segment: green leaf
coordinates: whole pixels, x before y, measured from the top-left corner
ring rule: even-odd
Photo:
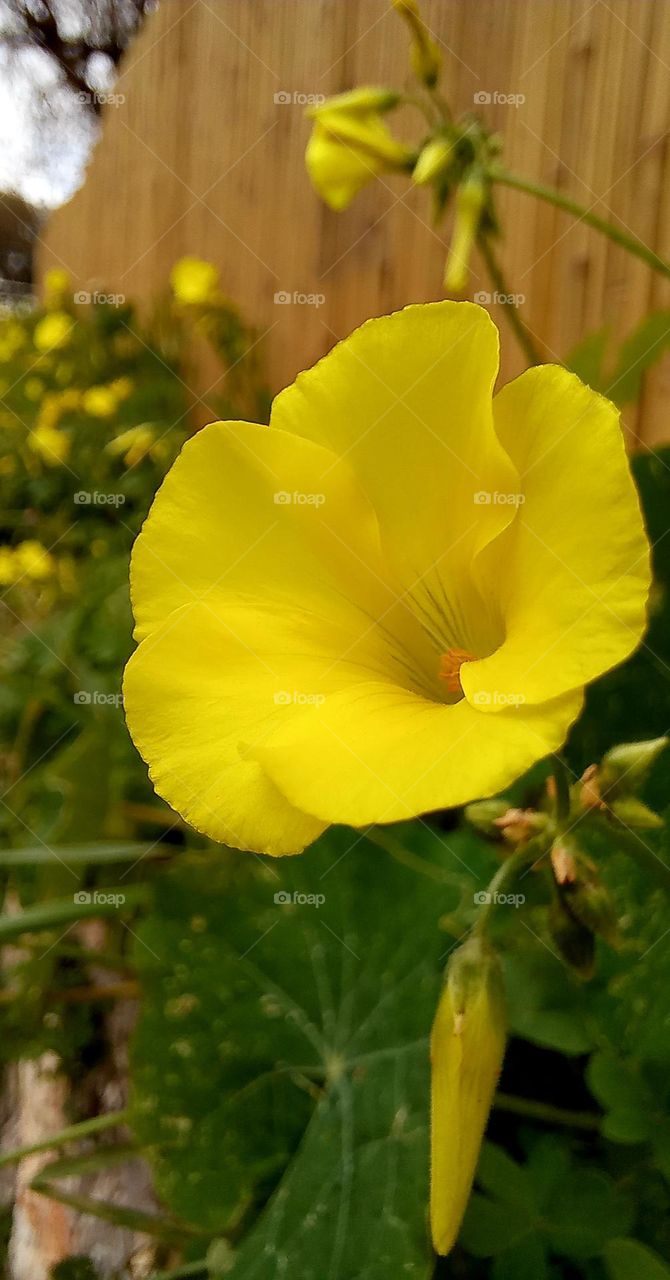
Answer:
[[[492,1280],[549,1280],[549,1271],[547,1265],[546,1250],[542,1242],[537,1236],[529,1237],[514,1245],[494,1259],[492,1270]]]
[[[487,1141],[482,1147],[477,1170],[477,1181],[480,1187],[494,1196],[502,1203],[511,1207],[533,1208],[535,1203],[533,1187],[524,1168],[516,1163],[501,1147]]]
[[[148,900],[151,893],[146,886],[135,885],[127,886],[108,887],[89,893],[80,890],[67,899],[59,899],[36,904],[15,915],[5,915],[0,918],[0,942],[4,943],[26,933],[37,933],[61,927],[82,919],[104,916],[114,916],[122,909],[133,907]]]
[[[151,1151],[159,1193],[179,1216],[223,1235],[240,1222],[251,1223],[228,1274],[235,1280],[273,1280],[286,1257],[292,1274],[319,1279],[327,1257],[332,1275],[384,1280],[391,1274],[427,1278],[433,1265],[426,1220],[428,1196],[428,1037],[441,983],[441,970],[452,942],[438,928],[442,900],[434,879],[354,833],[334,829],[303,857],[269,863],[225,852],[181,858],[159,878],[155,913],[143,923],[135,957],[144,991],[143,1011],[133,1047],[135,1132]],[[461,832],[427,839],[419,854],[426,870],[442,869],[467,883],[469,863],[479,856],[479,838]]]
[[[604,1259],[609,1280],[670,1280],[670,1267],[652,1250],[637,1240],[625,1238],[614,1238],[607,1243],[604,1250]]]
[[[604,389],[605,393],[620,406],[637,400],[641,394],[643,377],[647,370],[660,360],[670,344],[670,310],[660,310],[646,316],[621,346],[615,368]]]
[[[35,865],[52,865],[59,860],[70,866],[82,866],[133,863],[136,861],[164,857],[166,853],[166,847],[154,841],[149,845],[140,842],[122,841],[101,841],[84,844],[65,845],[49,847],[43,845],[0,850],[0,867],[15,867]]]
[[[603,369],[604,360],[609,338],[609,329],[605,327],[588,335],[567,355],[564,362],[567,368],[574,372],[585,383],[597,391],[602,391],[604,378]]]
[[[553,1250],[576,1260],[586,1259],[600,1254],[608,1240],[630,1225],[631,1214],[628,1204],[617,1194],[613,1181],[606,1174],[582,1168],[572,1171],[556,1189],[554,1203],[551,1209],[551,1220],[546,1227]]]
[[[531,1214],[525,1210],[492,1200],[475,1192],[470,1199],[459,1237],[460,1242],[465,1249],[475,1257],[480,1258],[494,1257],[517,1245],[534,1231],[534,1226]]]

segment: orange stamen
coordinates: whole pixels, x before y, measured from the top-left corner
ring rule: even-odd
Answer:
[[[460,670],[463,663],[476,660],[476,656],[460,648],[454,648],[441,655],[439,669],[439,676],[444,681],[449,692],[463,695],[463,691],[460,678]]]

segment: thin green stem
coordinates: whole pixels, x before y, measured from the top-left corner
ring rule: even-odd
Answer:
[[[491,180],[534,196],[567,212],[592,227],[663,275],[670,277],[670,263],[660,257],[644,243],[615,224],[598,216],[579,202],[557,190],[501,169],[492,169],[488,172]]]
[[[545,850],[546,840],[537,838],[530,841],[516,850],[501,864],[489,884],[486,893],[486,900],[479,913],[473,927],[473,933],[481,936],[486,934],[490,927],[495,910],[501,900],[505,900],[511,891],[521,872],[525,871],[534,864]]]
[[[70,1142],[94,1135],[128,1121],[131,1113],[127,1110],[117,1110],[67,1127],[41,1141],[5,1152],[0,1157],[0,1168],[18,1162],[28,1155],[60,1147]]]
[[[600,1126],[600,1117],[594,1113],[563,1109],[539,1101],[522,1098],[497,1091],[493,1104],[494,1108],[524,1117],[544,1121],[548,1123],[591,1131],[597,1131]]]
[[[556,790],[555,800],[557,820],[559,824],[567,822],[570,815],[570,781],[567,766],[558,755],[553,755],[552,760],[552,773]]]
[[[509,322],[530,365],[542,364],[542,354],[536,346],[533,338],[522,318],[518,307],[513,299],[513,295],[507,283],[488,235],[481,231],[477,237],[477,243],[485,262],[487,270]]]

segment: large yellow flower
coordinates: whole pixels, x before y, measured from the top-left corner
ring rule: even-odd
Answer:
[[[229,845],[275,854],[299,851],[331,823],[386,823],[493,794],[561,744],[580,709],[584,684],[631,653],[642,635],[649,578],[648,549],[614,407],[560,367],[533,368],[492,397],[498,366],[497,330],[484,310],[468,302],[419,305],[365,324],[275,399],[270,428],[239,421],[212,424],[187,443],[160,490],[134,549],[131,577],[138,647],[125,672],[125,702],[131,734],[148,763],[156,790],[194,826]]]

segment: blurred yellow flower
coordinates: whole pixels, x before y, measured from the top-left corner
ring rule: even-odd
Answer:
[[[381,173],[409,169],[414,163],[414,153],[393,137],[380,114],[396,104],[398,95],[383,89],[363,88],[327,99],[324,104],[309,109],[308,113],[314,120],[313,130],[306,149],[305,161],[313,186],[324,201],[332,208],[339,211],[348,206],[363,186]]]
[[[65,432],[49,425],[38,425],[28,436],[28,444],[32,451],[38,455],[44,462],[51,466],[62,464],[67,458],[70,447],[70,438]]]
[[[128,467],[133,466],[154,450],[156,438],[155,430],[148,424],[140,424],[121,433],[106,445],[106,450],[113,455],[123,455],[124,464]]]
[[[26,335],[21,325],[13,320],[2,320],[0,324],[0,361],[11,360],[14,356],[26,343]]]
[[[55,567],[55,560],[48,550],[39,542],[35,540],[26,540],[15,548],[14,555],[17,568],[17,578],[24,575],[33,580],[44,580],[53,574]]]
[[[85,412],[91,416],[105,418],[113,415],[116,411],[119,403],[117,394],[113,391],[112,387],[100,385],[92,387],[84,391],[81,397],[81,404]]]
[[[66,346],[73,328],[73,320],[69,315],[63,312],[55,312],[44,316],[37,322],[33,337],[35,347],[40,351],[48,351]]]
[[[49,551],[37,540],[27,540],[14,547],[0,547],[0,586],[13,585],[24,577],[34,581],[42,581],[52,576],[56,568],[56,561]]]
[[[109,389],[116,397],[118,401],[125,399],[132,393],[134,386],[133,380],[125,375],[114,380],[108,384]]]
[[[210,302],[215,296],[219,281],[219,270],[210,262],[194,257],[186,256],[179,260],[172,268],[170,279],[175,298],[182,304],[191,305],[201,305]]]
[[[533,367],[492,397],[498,370],[498,333],[486,311],[468,302],[417,305],[366,323],[275,399],[270,427],[243,422],[214,423],[189,440],[161,487],[133,551],[131,578],[138,647],[125,672],[125,704],[131,735],[148,763],[156,790],[193,825],[223,843],[277,855],[299,851],[332,822],[358,827],[393,822],[497,793],[563,742],[582,705],[584,684],[624,659],[642,638],[650,574],[648,548],[615,407],[560,366]]]

